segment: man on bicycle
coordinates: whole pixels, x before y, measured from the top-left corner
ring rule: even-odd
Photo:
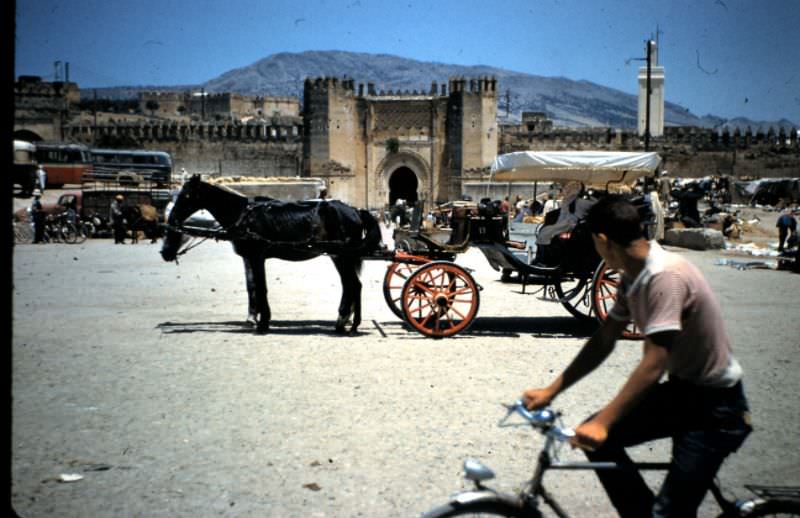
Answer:
[[[573,445],[582,448],[591,461],[612,461],[623,467],[632,463],[624,448],[647,441],[672,437],[672,459],[670,468],[658,494],[654,495],[635,469],[597,470],[600,480],[620,516],[695,516],[696,511],[725,457],[739,448],[751,430],[747,403],[741,383],[742,370],[733,355],[716,297],[698,269],[679,255],[665,251],[656,242],[645,240],[637,209],[622,197],[610,195],[596,203],[589,211],[587,221],[597,251],[610,267],[622,271],[622,279],[615,304],[601,328],[591,337],[568,367],[548,387],[524,391],[523,399],[527,408],[534,409],[548,405],[557,395],[594,370],[610,355],[628,323],[632,320],[645,335],[642,358],[617,395],[606,405],[577,428]],[[668,373],[668,380],[661,382],[663,373]]]

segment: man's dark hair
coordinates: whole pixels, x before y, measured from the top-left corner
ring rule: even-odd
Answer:
[[[586,218],[588,227],[593,234],[604,234],[612,241],[620,245],[625,246],[644,236],[640,216],[634,205],[622,196],[613,194],[604,197],[591,207]]]

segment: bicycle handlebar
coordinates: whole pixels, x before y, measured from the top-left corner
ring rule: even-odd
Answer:
[[[528,410],[521,399],[517,399],[514,403],[502,405],[509,411],[506,415],[500,422],[501,425],[512,413],[516,413],[522,417],[531,425],[542,433],[562,442],[566,442],[575,437],[574,429],[555,426],[556,419],[562,414],[548,407],[533,411]]]

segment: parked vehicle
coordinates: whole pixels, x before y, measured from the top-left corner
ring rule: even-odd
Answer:
[[[172,177],[172,160],[170,154],[162,151],[134,150],[91,149],[92,171],[90,175],[86,175],[84,179],[96,181],[111,181],[123,184],[136,186],[144,182],[153,182],[159,187],[169,187]]]
[[[91,156],[88,147],[78,144],[59,142],[36,142],[36,160],[45,170],[47,174],[47,187],[60,188],[67,184],[80,184],[84,176],[92,172]]]
[[[12,182],[15,186],[19,186],[19,192],[24,196],[30,197],[37,185],[37,173],[38,166],[35,155],[36,151],[36,146],[28,142],[19,140],[14,140],[13,145],[14,155],[14,159],[12,175]]]

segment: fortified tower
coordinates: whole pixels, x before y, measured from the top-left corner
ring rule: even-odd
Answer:
[[[327,182],[331,196],[347,201],[354,202],[363,198],[364,178],[357,178],[357,171],[363,171],[363,125],[360,120],[353,79],[324,78],[305,79],[303,108],[304,118],[303,168],[306,175],[324,178]]]
[[[448,85],[433,83],[428,91],[377,91],[373,83],[355,85],[352,79],[308,78],[304,85],[304,175],[326,178],[330,196],[359,206],[378,209],[401,198],[411,203],[424,199],[427,205],[457,198],[462,192],[462,173],[469,170],[487,169],[496,155],[498,142],[496,122],[496,82],[495,78],[451,79]]]
[[[461,193],[461,179],[465,173],[478,171],[488,167],[497,155],[498,144],[496,78],[482,77],[477,79],[451,78],[449,82],[450,93],[448,100],[448,133],[447,138],[449,154],[448,158],[451,165],[451,185],[450,198],[457,198]]]

